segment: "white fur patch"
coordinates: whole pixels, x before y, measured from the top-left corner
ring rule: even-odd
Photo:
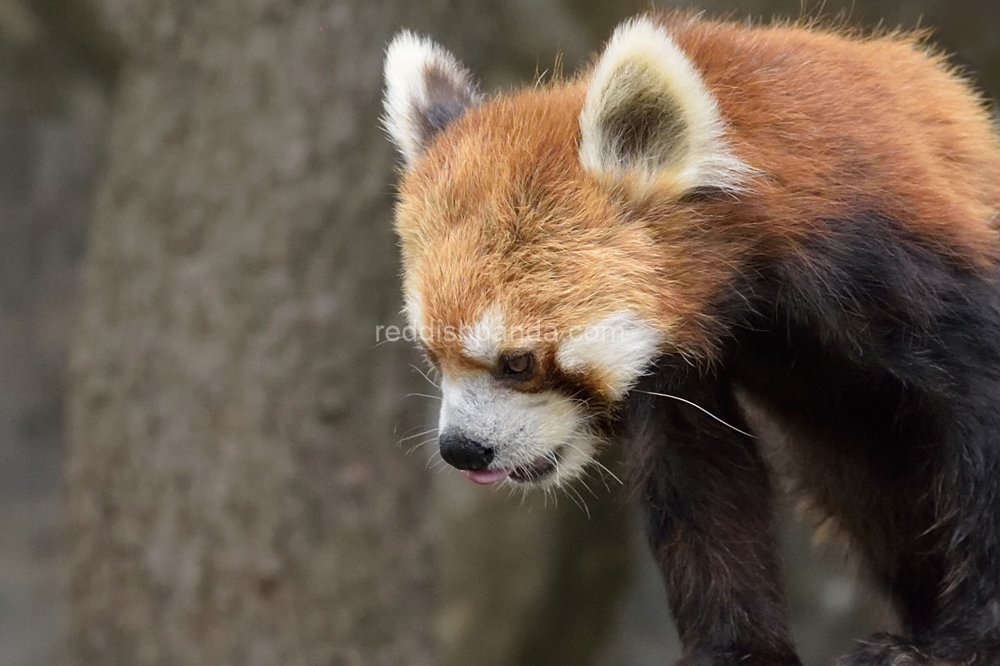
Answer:
[[[574,331],[570,337],[562,341],[556,355],[557,363],[565,370],[572,372],[593,371],[605,381],[613,399],[617,400],[623,397],[645,371],[657,355],[664,336],[660,331],[628,312],[617,312],[587,327],[582,331]]]
[[[737,191],[752,169],[732,155],[724,139],[724,125],[716,101],[692,62],[663,29],[648,18],[637,18],[620,25],[613,34],[592,75],[580,117],[581,139],[579,154],[582,166],[604,177],[620,178],[627,173],[638,174],[641,185],[652,186],[662,182],[680,193],[704,186]],[[621,112],[636,111],[644,115],[636,121],[645,131],[650,130],[649,123],[659,119],[666,134],[676,129],[676,141],[657,141],[649,153],[622,151]],[[662,114],[650,113],[650,104],[660,104]]]
[[[423,315],[422,296],[418,293],[413,293],[406,297],[403,309],[403,313],[406,317],[409,325],[413,328],[417,337],[424,338],[423,330],[424,328]]]
[[[601,441],[589,428],[581,406],[575,401],[557,392],[523,393],[499,385],[488,373],[480,372],[461,376],[453,380],[446,375],[442,377],[442,405],[439,420],[439,432],[457,432],[495,451],[491,469],[511,469],[530,465],[542,458],[554,456],[559,451],[559,464],[554,475],[542,484],[558,485],[579,475],[595,455]]]
[[[469,358],[490,364],[496,361],[505,340],[506,331],[503,316],[498,307],[494,305],[489,307],[475,324],[461,332],[461,339],[464,351]]]
[[[412,166],[430,137],[427,132],[441,122],[442,118],[430,116],[436,110],[446,118],[465,106],[479,102],[480,97],[470,72],[449,52],[431,40],[404,30],[394,38],[387,49],[384,67],[385,89],[383,123],[390,137],[401,153],[407,166]]]

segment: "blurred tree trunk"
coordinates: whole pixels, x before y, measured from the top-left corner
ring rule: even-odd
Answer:
[[[76,662],[98,664],[437,664],[434,548],[428,519],[429,487],[424,459],[394,445],[406,429],[404,396],[418,377],[409,370],[410,351],[405,344],[375,346],[375,325],[398,322],[397,262],[390,222],[393,155],[379,128],[382,47],[401,24],[431,32],[486,75],[487,87],[523,76],[541,52],[549,59],[557,44],[578,59],[588,47],[549,3],[440,2],[413,9],[403,0],[373,3],[308,0],[299,3],[225,0],[123,3],[97,2],[101,20],[121,40],[125,55],[114,96],[106,172],[99,185],[84,278],[84,302],[71,351],[66,482],[71,573],[70,651]]]
[[[426,483],[421,463],[393,447],[405,385],[406,349],[399,345],[372,348],[375,325],[392,321],[398,308],[387,182],[391,156],[377,126],[380,48],[398,18],[397,2],[382,8],[331,3],[108,2],[100,8],[127,51],[114,100],[107,168],[99,187],[85,273],[82,315],[71,354],[67,480],[71,574],[71,649],[76,659],[95,664],[432,664],[432,556],[424,512]]]

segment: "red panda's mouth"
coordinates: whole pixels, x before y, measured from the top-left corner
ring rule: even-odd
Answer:
[[[561,447],[551,454],[539,458],[531,464],[513,469],[509,474],[509,478],[515,482],[524,483],[531,483],[540,481],[554,473],[561,457]]]
[[[463,474],[472,481],[479,484],[491,484],[507,478],[517,483],[535,483],[541,481],[555,473],[562,456],[563,447],[559,447],[551,453],[540,457],[530,464],[514,468],[489,469],[476,471],[463,470]]]

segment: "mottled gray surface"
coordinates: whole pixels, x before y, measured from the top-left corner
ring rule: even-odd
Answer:
[[[79,664],[434,664],[435,659],[435,545],[428,529],[428,484],[423,462],[393,445],[406,427],[404,394],[420,379],[407,368],[412,353],[404,344],[374,346],[375,325],[397,322],[400,300],[389,210],[393,154],[378,125],[382,47],[401,24],[452,26],[442,37],[479,61],[516,62],[538,27],[511,20],[510,7],[487,2],[433,3],[416,9],[411,3],[187,1],[134,3],[109,0],[97,4],[127,50],[114,99],[107,162],[98,190],[84,279],[84,299],[70,359],[67,478],[71,582],[70,649]]]
[[[398,3],[101,2],[97,4],[127,53],[114,98],[106,168],[98,187],[83,287],[84,295],[69,370],[67,486],[70,566],[70,650],[77,664],[433,664],[433,552],[424,528],[427,491],[421,465],[392,446],[407,385],[407,350],[400,345],[373,348],[374,325],[395,319],[399,306],[385,176],[392,158],[377,126],[380,50],[402,12]]]
[[[63,364],[77,297],[77,272],[83,256],[94,179],[106,114],[101,83],[64,49],[53,47],[44,24],[14,2],[6,2],[0,12],[0,664],[11,666],[51,664],[60,650],[66,623],[62,602],[59,502],[60,467],[63,451],[62,422]]]

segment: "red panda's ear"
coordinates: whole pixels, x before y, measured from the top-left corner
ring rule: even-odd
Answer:
[[[385,87],[383,124],[402,156],[407,167],[411,166],[432,138],[449,123],[463,114],[468,107],[480,102],[480,96],[469,71],[450,53],[432,41],[404,30],[394,38],[388,47],[384,67]]]
[[[580,118],[581,138],[579,154],[582,165],[609,183],[623,183],[639,197],[654,190],[679,195],[702,189],[739,190],[751,169],[732,154],[724,137],[724,123],[715,100],[692,62],[663,29],[648,18],[639,18],[625,23],[617,28],[597,63],[590,80]]]

